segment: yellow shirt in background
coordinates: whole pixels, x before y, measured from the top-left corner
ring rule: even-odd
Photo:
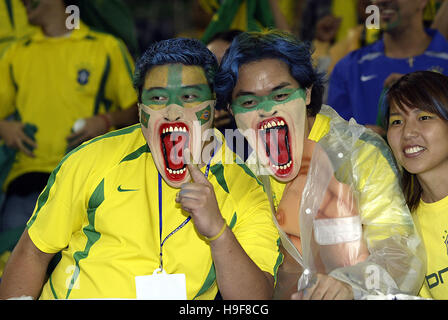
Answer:
[[[38,146],[34,151],[36,158],[29,157],[21,152],[17,153],[16,160],[3,186],[4,190],[13,179],[23,174],[31,172],[50,172],[55,168],[66,152],[67,146],[66,137],[71,134],[71,129],[77,120],[120,108],[126,109],[136,103],[137,96],[132,84],[133,61],[123,43],[110,35],[93,31],[82,22],[79,29],[75,29],[66,36],[50,38],[45,36],[40,29],[29,38],[18,41],[9,47],[0,60],[0,120],[16,112],[23,123],[29,123],[37,126],[36,141]]]
[[[426,203],[421,200],[418,207],[414,212],[417,228],[421,235],[426,249],[427,259],[427,268],[424,283],[419,293],[419,296],[435,299],[448,299],[448,196],[441,200],[433,203]]]

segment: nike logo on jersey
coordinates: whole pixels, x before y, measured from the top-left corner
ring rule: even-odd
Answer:
[[[120,192],[137,191],[140,189],[125,189],[121,188],[121,184],[120,186],[118,186],[117,190]]]
[[[377,77],[377,75],[372,75],[366,76],[362,75],[361,77],[361,81],[364,82],[366,82],[373,79]]]

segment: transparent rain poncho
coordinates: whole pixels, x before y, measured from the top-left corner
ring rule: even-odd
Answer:
[[[348,122],[339,117],[335,111],[327,106],[322,106],[321,114],[331,119],[329,132],[316,143],[307,173],[295,183],[283,184],[268,176],[260,176],[271,203],[274,219],[279,229],[285,258],[279,269],[278,280],[274,298],[289,299],[292,293],[310,286],[310,282],[317,273],[327,274],[352,286],[355,299],[365,299],[371,295],[417,294],[422,284],[426,264],[423,244],[417,233],[410,213],[407,207],[399,185],[399,171],[385,142],[374,133],[352,120]],[[277,220],[284,220],[282,211],[288,211],[287,222]],[[289,229],[292,225],[294,230],[299,230],[298,235]],[[263,172],[252,166],[258,173]]]

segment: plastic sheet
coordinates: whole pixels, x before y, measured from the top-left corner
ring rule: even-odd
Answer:
[[[352,286],[355,299],[362,299],[367,296],[399,294],[416,295],[424,278],[425,254],[422,241],[418,235],[400,189],[397,167],[385,142],[372,132],[357,124],[353,119],[349,123],[343,120],[329,106],[323,106],[321,113],[331,119],[330,132],[315,144],[312,157],[308,163],[302,161],[302,167],[308,167],[297,178],[285,185],[278,182],[272,177],[261,177],[271,202],[274,219],[280,232],[285,259],[279,270],[278,283],[274,298],[287,299],[295,291],[308,287],[314,276],[318,273],[327,274]]]

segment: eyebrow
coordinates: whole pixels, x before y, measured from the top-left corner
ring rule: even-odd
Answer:
[[[281,89],[287,86],[291,85],[291,83],[287,82],[282,82],[282,83],[275,87],[271,89],[271,92]],[[236,95],[235,97],[237,98],[241,96],[248,95],[255,95],[255,93],[254,92],[246,91],[239,91]]]

